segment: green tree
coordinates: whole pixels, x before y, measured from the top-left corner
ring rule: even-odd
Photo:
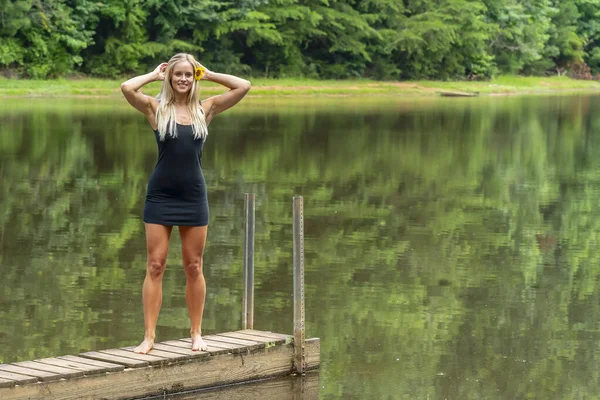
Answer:
[[[525,66],[542,60],[544,56],[544,50],[550,37],[549,31],[551,26],[552,16],[558,11],[552,7],[550,0],[528,0],[524,1],[508,0],[482,0],[487,8],[487,16],[490,22],[497,25],[498,29],[491,41],[490,45],[498,70],[505,73],[520,73]]]
[[[3,5],[0,15],[0,64],[15,67],[17,71],[34,78],[40,78],[50,76],[56,77],[70,72],[82,63],[81,51],[86,48],[92,43],[93,25],[94,20],[93,11],[95,3],[85,0],[81,0],[68,2],[64,0],[57,1],[47,0],[34,1],[25,1],[9,2]]]
[[[488,44],[495,29],[494,25],[485,21],[485,7],[481,2],[464,0],[446,0],[439,2],[408,1],[404,13],[409,16],[401,21],[398,32],[393,42],[395,50],[394,56],[398,64],[403,66],[403,76],[413,78],[446,79],[453,77],[465,77],[468,73],[472,73],[490,76],[492,72],[492,57],[487,51]]]
[[[580,19],[578,25],[578,29],[581,35],[585,40],[584,46],[585,52],[585,62],[591,67],[594,74],[600,73],[600,1],[596,0],[582,0],[578,3],[578,7],[580,14]]]

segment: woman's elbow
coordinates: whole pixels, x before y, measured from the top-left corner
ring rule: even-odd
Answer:
[[[251,89],[251,82],[247,80],[244,80],[243,89],[246,93]]]
[[[130,91],[131,89],[127,82],[122,82],[120,86],[122,93],[124,94]]]

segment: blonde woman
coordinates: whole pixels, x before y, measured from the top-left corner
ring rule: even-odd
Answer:
[[[201,328],[206,289],[202,263],[208,228],[208,205],[205,182],[201,167],[202,149],[208,133],[207,127],[215,116],[238,103],[250,90],[250,82],[234,76],[210,71],[196,61],[192,55],[183,53],[174,55],[167,63],[163,63],[150,73],[135,77],[121,84],[121,90],[129,103],[146,116],[154,132],[158,146],[158,161],[149,180],[143,216],[145,224],[147,251],[147,268],[142,292],[143,302],[145,333],[143,342],[133,350],[144,355],[154,347],[156,325],[162,301],[162,278],[165,270],[168,245],[173,226],[178,226],[182,245],[183,264],[186,277],[186,299],[191,325],[191,348],[195,351],[206,350],[207,346],[203,340]],[[229,91],[199,102],[199,80],[207,80],[226,86]],[[162,81],[162,89],[156,99],[139,91],[143,86],[154,81]]]

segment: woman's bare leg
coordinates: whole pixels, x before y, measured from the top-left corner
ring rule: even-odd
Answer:
[[[186,276],[186,300],[190,318],[191,326],[190,333],[192,341],[192,350],[197,351],[202,350],[206,350],[207,346],[202,339],[202,333],[201,328],[206,292],[206,285],[203,273],[203,253],[206,241],[207,231],[208,226],[189,227],[181,226],[179,229],[182,246],[183,263]]]
[[[148,353],[153,348],[155,337],[155,330],[160,309],[162,302],[162,280],[165,269],[170,235],[172,230],[172,226],[167,226],[145,223],[147,250],[147,262],[146,275],[144,280],[142,293],[143,301],[145,334],[143,342],[133,350],[134,352],[144,354]]]

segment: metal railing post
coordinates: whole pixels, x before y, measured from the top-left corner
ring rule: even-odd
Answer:
[[[304,232],[303,209],[303,196],[295,196],[293,199],[293,241],[294,289],[294,363],[296,372],[302,374],[305,370],[306,363],[305,356],[305,319],[304,296]]]
[[[244,266],[243,279],[243,297],[242,306],[243,310],[242,329],[254,329],[254,245],[255,223],[255,193],[246,193],[245,197],[244,214],[245,218],[244,235],[244,249],[243,262]]]

